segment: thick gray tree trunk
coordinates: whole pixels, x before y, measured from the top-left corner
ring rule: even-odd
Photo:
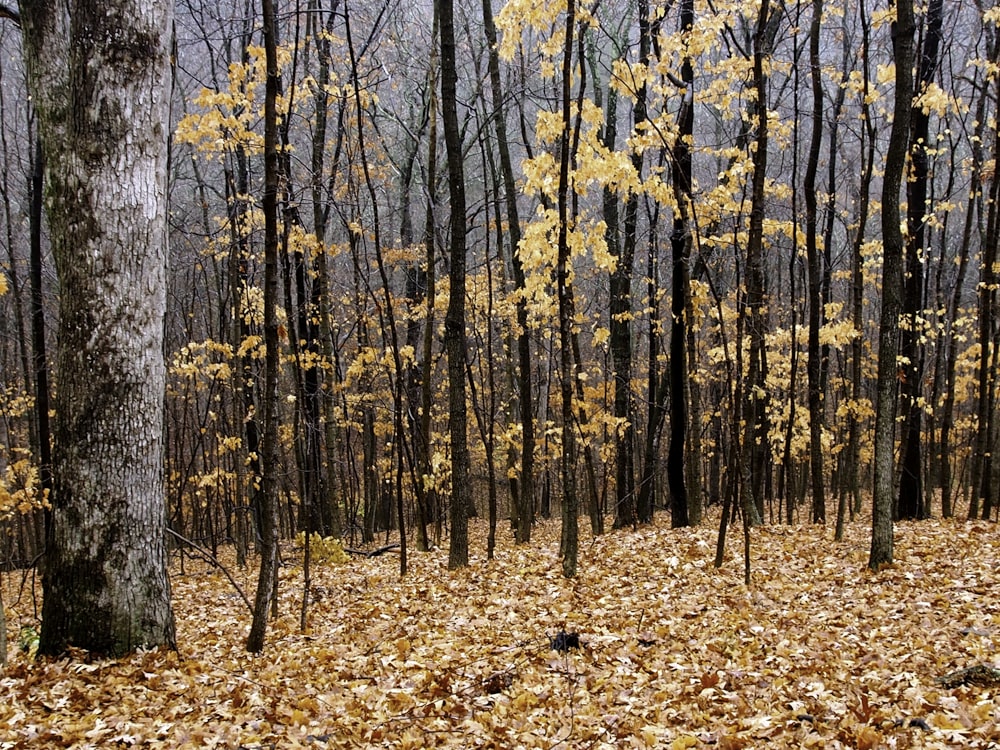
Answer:
[[[122,654],[141,646],[176,645],[166,566],[162,428],[165,370],[162,348],[165,301],[169,46],[173,4],[159,0],[109,0],[101,4],[24,0],[21,12],[30,89],[37,110],[45,158],[46,201],[60,293],[53,457],[54,485],[43,572],[44,603],[40,651],[54,655],[71,645],[106,654]]]

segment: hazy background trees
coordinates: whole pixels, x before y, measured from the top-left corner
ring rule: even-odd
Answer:
[[[854,516],[872,492],[879,324],[883,301],[883,186],[896,91],[890,10],[883,4],[849,7],[839,2],[751,5],[741,2],[660,4],[629,0],[580,7],[568,27],[565,1],[454,2],[455,93],[442,89],[441,37],[431,2],[305,0],[276,4],[278,67],[278,437],[275,480],[281,536],[303,529],[365,543],[403,527],[420,548],[439,543],[451,526],[454,396],[462,373],[467,407],[469,513],[488,515],[527,542],[533,517],[558,514],[570,476],[592,529],[650,521],[654,509],[670,509],[674,523],[698,522],[702,506],[721,505],[723,522],[825,520],[836,503],[838,524]],[[211,549],[233,542],[242,557],[254,548],[260,526],[264,399],[263,40],[257,7],[246,0],[182,0],[178,7],[170,168],[170,253],[165,348],[169,368],[165,429],[169,524],[179,534]],[[906,175],[923,177],[927,191],[900,194],[911,296],[901,320],[908,359],[882,364],[887,399],[901,392],[909,419],[888,429],[889,515],[996,513],[991,495],[996,322],[993,277],[995,198],[996,15],[967,2],[917,9],[916,98],[907,98],[922,129],[907,132]],[[0,40],[3,273],[9,290],[0,300],[1,415],[5,498],[34,483],[24,472],[40,464],[30,300],[30,196],[35,120],[27,100],[18,38],[7,28]],[[39,550],[38,520],[6,505],[5,560],[27,564]],[[464,332],[447,329],[458,228],[465,230]],[[453,220],[444,105],[455,107],[449,149],[461,151],[465,206]],[[49,329],[56,324],[56,296],[46,231],[38,277]],[[572,291],[572,316],[559,323],[559,284]],[[899,478],[917,473],[919,481],[900,505]],[[941,13],[939,54],[931,54],[936,12]],[[900,452],[904,434],[922,450]],[[448,370],[464,348],[463,369]]]

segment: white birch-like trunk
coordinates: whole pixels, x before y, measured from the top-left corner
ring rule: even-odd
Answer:
[[[43,572],[44,597],[41,651],[56,654],[73,645],[105,654],[121,654],[141,646],[174,645],[174,625],[166,567],[162,428],[165,367],[162,349],[166,278],[167,135],[169,96],[169,47],[173,3],[157,0],[21,0],[21,10],[30,89],[38,112],[45,159],[46,202],[60,291],[53,456],[54,485]]]

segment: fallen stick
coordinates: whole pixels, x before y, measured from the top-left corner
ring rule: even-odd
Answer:
[[[347,553],[364,557],[370,558],[379,556],[391,550],[397,549],[401,546],[397,543],[388,545],[372,550],[359,550],[350,548],[346,548],[343,550]]]
[[[221,570],[238,593],[246,605],[249,611],[253,613],[253,606],[247,596],[235,580],[226,567],[219,562],[209,551],[201,547],[196,543],[173,530],[168,527],[165,530],[179,540],[187,544],[205,561]]]

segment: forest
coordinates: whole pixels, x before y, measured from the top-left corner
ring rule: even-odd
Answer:
[[[534,518],[561,514],[568,493],[595,531],[650,522],[656,509],[669,509],[673,525],[697,524],[712,504],[736,518],[745,502],[752,522],[837,522],[855,517],[872,489],[881,315],[890,297],[884,288],[883,189],[895,88],[890,8],[820,4],[606,2],[579,8],[569,28],[564,1],[457,8],[457,133],[464,176],[464,311],[462,379],[448,377],[448,315],[455,268],[434,14],[432,4],[301,2],[278,8],[279,271],[278,495],[283,536],[302,530],[366,542],[400,525],[418,550],[440,543],[447,530],[454,463],[451,393],[464,390],[468,513],[504,520],[526,542]],[[169,527],[210,549],[232,542],[244,554],[252,538],[263,399],[263,58],[259,16],[251,2],[195,3],[178,3],[171,108],[165,451]],[[917,13],[911,124],[899,208],[902,243],[896,364],[891,367],[896,408],[892,474],[894,518],[994,517],[995,244],[994,173],[997,39],[994,10],[965,3],[931,4]],[[38,346],[53,335],[58,286],[43,245],[33,268],[29,236],[37,127],[26,91],[18,30],[3,28],[3,363],[5,559],[21,565],[38,554],[39,515],[27,511],[39,486]]]
[[[48,2],[0,5],[0,543],[15,677],[2,685],[18,740],[44,736],[22,706],[28,682],[52,683],[15,649],[55,657],[76,646],[119,657],[150,643],[198,650],[201,677],[177,662],[174,688],[215,680],[203,625],[253,622],[246,650],[263,654],[268,620],[281,653],[335,619],[324,598],[398,628],[342,633],[341,652],[309,656],[341,672],[338,686],[253,730],[234,722],[221,744],[263,748],[293,741],[274,726],[298,726],[297,743],[419,747],[457,742],[463,725],[473,746],[751,746],[764,741],[868,747],[996,742],[998,721],[973,687],[1000,685],[994,636],[1000,615],[978,599],[996,571],[998,318],[1000,9],[976,0],[857,0],[417,0],[180,0],[158,13],[144,0],[112,0],[105,15],[74,3],[64,21]],[[78,642],[73,622],[47,626],[88,576],[77,555],[88,546],[111,561],[123,535],[154,572],[133,575],[132,593],[170,565],[177,634],[166,580],[147,588],[160,630],[147,640]],[[857,600],[900,626],[886,641],[927,631],[914,665],[852,650],[852,667],[827,675],[837,698],[784,663],[805,651],[825,665],[821,645],[780,640],[781,630],[830,617],[795,566],[811,564],[854,649],[870,634]],[[659,647],[678,638],[667,590],[697,614],[739,621],[700,644],[698,671]],[[424,606],[480,600],[490,577],[513,614],[500,626],[495,602],[447,624]],[[562,708],[504,740],[476,713],[487,709],[542,714],[555,695]],[[207,735],[179,739],[132,717],[116,726],[118,745],[201,743]],[[141,648],[131,662],[83,662],[132,685],[167,667]],[[705,725],[647,710],[669,684],[702,707]],[[325,731],[315,717],[349,701],[387,723]],[[292,679],[226,652],[217,658],[248,687]],[[110,741],[107,725],[67,718],[63,743]],[[933,599],[911,578],[944,561],[934,580],[956,597]],[[933,655],[930,633],[980,644]],[[751,676],[761,702],[781,702],[786,719],[747,698],[741,684]],[[763,642],[778,650],[773,674],[754,662]],[[37,700],[55,717],[66,707],[55,693]],[[672,570],[659,599],[641,587]],[[524,670],[497,665],[501,641]],[[622,602],[600,606],[606,584],[621,589]],[[263,700],[257,692],[228,704],[249,711]],[[76,623],[101,595],[67,608]],[[622,675],[648,677],[629,699]],[[942,675],[978,663],[974,681]],[[384,704],[366,702],[363,685],[377,686]],[[199,595],[219,605],[219,615],[197,610]],[[865,585],[900,598],[892,609]]]

